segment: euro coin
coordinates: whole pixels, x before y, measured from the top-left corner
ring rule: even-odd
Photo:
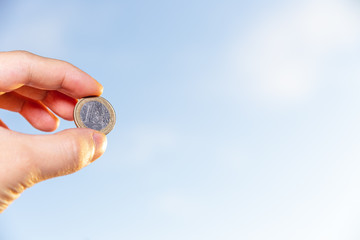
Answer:
[[[116,120],[115,112],[113,108],[109,102],[105,99],[101,97],[87,97],[79,100],[75,107],[74,112],[74,119],[75,123],[78,128],[88,128],[96,130],[101,132],[107,134],[114,128]]]

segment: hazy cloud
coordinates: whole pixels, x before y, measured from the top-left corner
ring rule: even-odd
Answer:
[[[254,99],[258,101],[270,103],[281,103],[285,104],[305,101],[317,88],[318,82],[322,80],[327,59],[333,59],[338,52],[351,54],[351,49],[357,46],[360,39],[360,29],[357,25],[360,21],[360,12],[358,6],[348,1],[340,1],[336,0],[326,1],[319,0],[315,1],[296,2],[272,11],[267,15],[254,22],[244,41],[241,41],[240,47],[235,51],[236,55],[235,59],[238,67],[238,81],[249,81],[248,87]]]

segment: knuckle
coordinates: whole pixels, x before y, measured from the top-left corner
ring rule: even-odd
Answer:
[[[34,54],[30,52],[23,50],[18,50],[11,52],[17,57],[21,59],[27,59],[33,56],[34,56]]]
[[[24,50],[16,50],[15,52],[22,55],[27,56],[33,56],[34,54],[28,51]]]
[[[19,86],[19,84],[23,84],[23,80],[28,76],[28,71],[29,61],[31,53],[25,51],[19,50],[21,51],[15,51],[4,53],[3,57],[0,59],[0,63],[6,67],[1,69],[0,74],[1,75],[0,82],[0,91],[4,92],[8,92],[13,90]]]

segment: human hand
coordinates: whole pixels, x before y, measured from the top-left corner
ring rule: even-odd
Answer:
[[[100,96],[103,89],[101,85],[87,74],[70,64],[62,61],[42,57],[23,51],[0,52],[0,108],[20,113],[32,126],[40,130],[48,132],[54,131],[58,126],[59,120],[52,112],[66,120],[73,120],[73,112],[77,99],[88,96]],[[50,135],[28,135],[10,130],[0,119],[0,213],[4,210],[26,189],[43,180],[72,173],[84,167],[101,156],[106,148],[106,135],[91,129],[70,129]]]

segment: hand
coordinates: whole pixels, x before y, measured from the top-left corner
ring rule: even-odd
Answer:
[[[98,82],[82,71],[70,64],[59,60],[44,58],[24,51],[0,52],[0,108],[20,113],[32,126],[40,130],[50,132],[58,128],[59,120],[52,112],[66,120],[73,120],[73,110],[78,98],[89,96],[101,96],[103,88]],[[106,148],[106,138],[104,134],[90,129],[70,129],[50,135],[28,135],[9,130],[5,124],[0,119],[0,213],[26,189],[39,182],[47,179],[72,173],[82,168],[101,156]]]

